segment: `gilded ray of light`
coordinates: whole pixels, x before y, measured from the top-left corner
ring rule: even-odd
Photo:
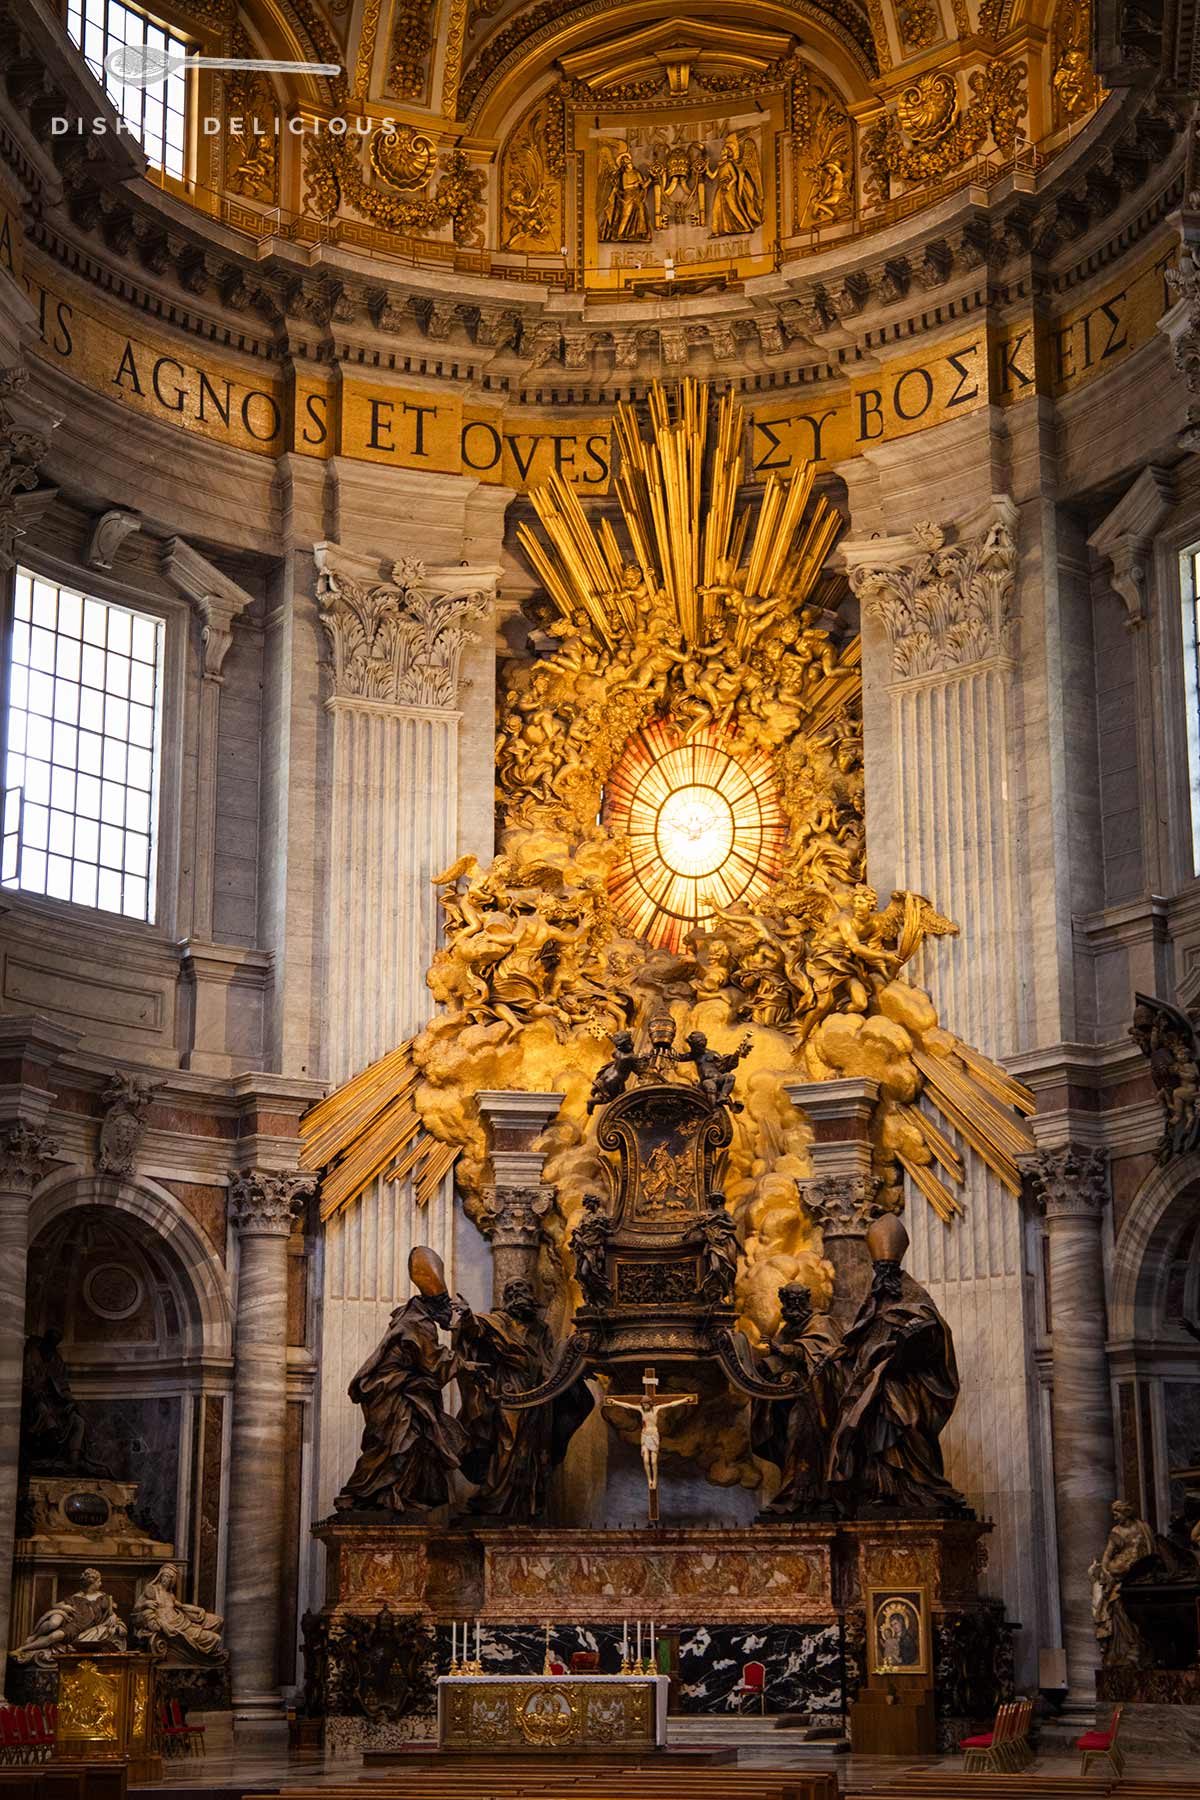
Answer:
[[[721,908],[740,902],[752,905],[763,898],[778,873],[786,826],[769,757],[742,745],[732,750],[725,735],[709,727],[686,738],[668,720],[653,721],[632,737],[606,785],[602,824],[629,846],[609,879],[609,892],[619,919],[630,934],[656,947],[680,950],[688,931]]]
[[[687,377],[673,402],[657,382],[647,397],[650,434],[644,437],[637,407],[627,401],[618,406],[613,425],[620,458],[614,484],[635,563],[647,587],[664,592],[687,645],[696,645],[721,626],[722,594],[734,572],[743,568],[742,592],[755,597],[791,592],[799,602],[815,585],[843,521],[824,495],[812,500],[814,467],[805,463],[783,478],[772,473],[762,488],[758,513],[736,504],[743,472],[744,410],[729,389],[710,407],[708,385]],[[523,523],[517,537],[560,615],[567,620],[582,609],[609,649],[636,626],[620,578],[626,562],[609,521],[593,526],[573,489],[557,474],[530,495],[549,543]],[[739,649],[746,625],[743,619],[734,630]]]

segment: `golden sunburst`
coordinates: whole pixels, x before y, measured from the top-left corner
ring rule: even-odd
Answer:
[[[633,937],[677,951],[694,925],[736,902],[757,903],[778,873],[786,828],[770,758],[709,727],[684,738],[670,721],[655,721],[631,736],[606,785],[602,817],[607,830],[626,840],[627,849],[608,880],[613,904],[621,924]]]

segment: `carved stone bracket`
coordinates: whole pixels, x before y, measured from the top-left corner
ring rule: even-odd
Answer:
[[[61,418],[43,408],[38,410],[48,429],[38,429],[22,416],[21,400],[28,383],[27,370],[12,366],[0,369],[0,569],[11,568],[16,560],[16,546],[26,529],[20,495],[29,493],[38,486],[38,466],[48,453],[51,433]]]
[[[90,567],[104,571],[111,570],[117,554],[125,539],[140,530],[142,522],[139,514],[119,509],[109,509],[98,518],[92,532],[87,552],[87,561]]]
[[[1134,483],[1088,539],[1088,544],[1110,563],[1112,585],[1125,604],[1131,629],[1143,623],[1148,616],[1146,585],[1152,559],[1154,537],[1170,511],[1175,493],[1170,471],[1153,464],[1143,469]]]
[[[1049,1220],[1070,1217],[1082,1217],[1099,1220],[1108,1196],[1107,1165],[1106,1153],[1101,1149],[1068,1143],[1058,1147],[1039,1150],[1029,1167],[1035,1197]]]
[[[0,1133],[0,1192],[29,1194],[43,1178],[59,1155],[58,1141],[47,1134],[19,1123]]]
[[[129,1176],[135,1174],[138,1149],[145,1129],[146,1114],[154,1095],[162,1084],[140,1075],[117,1072],[111,1076],[101,1096],[103,1115],[100,1131],[96,1166],[99,1173],[120,1176]]]
[[[826,1176],[813,1182],[802,1184],[801,1193],[805,1207],[826,1236],[864,1236],[870,1223],[880,1216],[883,1209],[875,1199],[880,1180],[872,1175],[854,1174]]]
[[[203,673],[206,679],[219,680],[224,659],[231,643],[233,622],[252,602],[252,596],[183,540],[177,537],[167,541],[162,552],[162,571],[181,594],[189,600],[200,622],[203,651]]]
[[[429,569],[418,559],[406,558],[392,565],[384,579],[371,576],[365,563],[331,542],[314,545],[318,605],[332,651],[335,696],[438,710],[455,710],[459,699],[461,657],[464,646],[477,638],[466,622],[484,615],[495,591],[495,572],[467,568]]]
[[[229,1216],[241,1236],[286,1237],[303,1208],[305,1198],[314,1190],[315,1177],[303,1172],[250,1171],[237,1174],[231,1180],[228,1194]]]
[[[1017,515],[1015,504],[1005,496],[993,496],[988,517],[979,531],[961,543],[947,544],[944,528],[929,521],[916,525],[911,533],[889,539],[857,540],[840,547],[852,587],[869,617],[883,624],[890,640],[894,675],[899,680],[952,673],[988,661],[1012,656],[1013,610],[1017,556],[1014,533]]]

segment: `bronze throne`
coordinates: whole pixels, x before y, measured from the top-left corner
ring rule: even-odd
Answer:
[[[797,1379],[776,1381],[757,1372],[748,1344],[735,1327],[736,1230],[719,1185],[725,1152],[732,1140],[729,1093],[736,1055],[707,1058],[729,1064],[727,1079],[715,1078],[697,1061],[698,1080],[681,1079],[676,1071],[695,1056],[674,1050],[674,1024],[668,1017],[649,1021],[650,1052],[629,1058],[620,1092],[600,1108],[596,1144],[605,1155],[611,1198],[587,1196],[584,1221],[570,1240],[584,1300],[549,1378],[536,1388],[506,1399],[507,1407],[540,1405],[588,1373],[628,1374],[651,1367],[680,1375],[700,1362],[716,1362],[740,1391],[767,1399],[794,1394]],[[602,1070],[596,1088],[604,1091]]]

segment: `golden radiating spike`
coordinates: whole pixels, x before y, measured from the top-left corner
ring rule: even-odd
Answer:
[[[920,1132],[924,1142],[939,1163],[956,1182],[961,1183],[965,1178],[965,1164],[954,1146],[930,1118],[914,1106],[902,1105],[897,1108],[900,1117]]]
[[[902,1153],[896,1158],[922,1194],[945,1224],[951,1223],[955,1215],[961,1215],[963,1211],[961,1203],[928,1166],[915,1163]]]

